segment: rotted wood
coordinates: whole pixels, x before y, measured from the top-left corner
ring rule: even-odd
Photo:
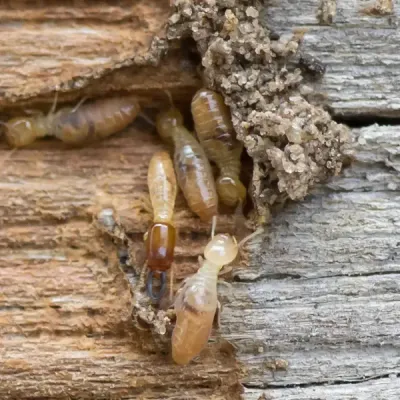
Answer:
[[[316,100],[329,106],[333,113],[350,119],[359,116],[398,117],[400,110],[400,105],[397,93],[400,89],[399,59],[395,56],[398,52],[399,34],[398,26],[399,10],[392,0],[307,0],[300,3],[295,1],[271,1],[265,1],[264,16],[265,23],[283,37],[289,37],[295,31],[305,32],[299,55],[313,57],[326,68],[325,74],[316,81],[314,74],[309,84],[317,90]],[[315,63],[306,63],[312,68]]]
[[[130,233],[133,241],[142,246],[143,236],[151,217],[145,206],[147,193],[147,167],[153,153],[163,147],[156,135],[140,125],[97,145],[71,151],[54,141],[43,141],[29,148],[12,152],[5,147],[1,147],[0,210],[1,231],[0,250],[0,269],[2,288],[0,299],[0,352],[1,356],[0,397],[4,399],[86,397],[103,398],[105,393],[114,398],[169,399],[173,398],[216,399],[239,397],[241,368],[234,357],[232,347],[221,338],[204,354],[202,360],[184,368],[173,365],[171,358],[155,345],[148,332],[135,331],[131,317],[131,294],[128,282],[118,265],[117,248],[109,243],[93,224],[93,217],[104,207],[112,206],[121,213],[125,212],[134,223]],[[198,266],[197,259],[209,237],[209,225],[201,223],[189,212],[181,196],[178,200],[176,219],[181,238],[177,247],[176,266],[178,280],[194,272]],[[221,218],[221,230],[231,230],[232,221]]]
[[[189,98],[200,82],[192,61],[178,49],[172,50],[160,66],[156,65],[163,53],[162,45],[152,44],[154,36],[163,37],[166,22],[170,13],[169,3],[161,1],[134,1],[124,0],[119,2],[107,1],[96,2],[95,0],[60,2],[52,0],[33,2],[26,0],[20,0],[13,2],[1,2],[0,7],[0,15],[2,22],[0,45],[0,106],[5,111],[11,108],[11,113],[15,113],[15,107],[43,107],[48,110],[57,90],[60,102],[76,102],[84,96],[93,97],[104,96],[111,92],[135,92],[143,105],[154,105],[158,98],[165,101],[165,95],[161,90],[168,89],[178,98]]]

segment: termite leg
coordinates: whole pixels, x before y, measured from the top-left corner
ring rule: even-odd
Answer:
[[[219,284],[223,285],[227,287],[229,292],[229,296],[230,298],[233,294],[233,288],[232,284],[224,280],[220,279],[218,279],[217,284]]]
[[[218,330],[220,328],[221,324],[221,320],[222,306],[219,300],[217,302],[217,306],[216,311],[214,316],[213,325],[214,329]]]
[[[169,292],[169,298],[171,304],[173,301],[173,291],[174,273],[174,264],[172,263],[170,271],[170,282],[169,287],[170,285]]]
[[[161,285],[157,295],[154,294],[153,289],[153,278],[154,271],[149,271],[147,278],[146,284],[147,292],[150,298],[155,301],[158,302],[163,295],[165,291],[166,287],[166,272],[164,271],[160,272],[160,281]]]
[[[238,247],[241,248],[242,248],[244,244],[248,242],[250,240],[257,236],[258,236],[264,232],[264,231],[263,227],[258,227],[256,231],[247,236],[239,242]]]
[[[15,148],[7,152],[5,156],[4,157],[0,159],[0,167],[4,167],[2,166],[7,162],[5,161],[9,160],[14,153],[17,149],[18,148]]]
[[[216,226],[217,222],[217,216],[214,215],[212,218],[212,222],[211,237],[213,239],[215,235]]]
[[[33,116],[37,116],[42,114],[42,111],[38,110],[26,109],[24,109],[24,112],[28,115]]]

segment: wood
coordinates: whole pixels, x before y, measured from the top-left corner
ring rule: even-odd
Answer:
[[[147,332],[135,331],[131,317],[131,296],[129,286],[124,274],[117,266],[117,250],[92,224],[93,215],[104,206],[112,205],[119,211],[127,210],[135,223],[130,231],[134,241],[141,245],[151,216],[145,210],[147,167],[153,152],[163,146],[155,135],[139,126],[96,145],[78,150],[69,150],[57,141],[43,141],[30,148],[12,152],[3,145],[0,152],[2,163],[0,183],[0,222],[2,227],[0,244],[0,280],[2,284],[0,307],[0,397],[6,399],[45,397],[53,398],[99,396],[105,392],[113,397],[159,399],[181,398],[182,393],[193,399],[223,399],[225,391],[232,391],[232,398],[238,398],[240,369],[234,358],[231,347],[223,341],[216,343],[201,362],[184,368],[174,366],[168,354],[162,354]],[[187,275],[197,269],[197,259],[209,237],[209,225],[201,223],[190,213],[180,196],[178,200],[177,216],[181,239],[177,252],[177,278]],[[229,230],[229,222],[221,218],[221,229]],[[133,281],[137,278],[131,270],[130,276]]]
[[[1,30],[0,45],[0,68],[2,72],[0,82],[0,106],[4,109],[15,108],[15,103],[22,107],[36,107],[44,103],[47,111],[54,98],[56,90],[59,94],[59,102],[76,102],[83,96],[103,96],[110,92],[120,91],[137,93],[143,105],[154,105],[154,98],[161,98],[165,101],[165,94],[160,92],[164,89],[169,89],[178,97],[187,92],[194,92],[200,82],[192,62],[178,50],[170,52],[166,61],[157,67],[164,45],[151,44],[155,35],[163,37],[166,24],[170,11],[168,2],[153,0],[149,2],[144,0],[136,1],[125,0],[117,2],[109,0],[98,2],[92,0],[80,1],[59,2],[52,0],[33,2],[26,0],[19,0],[11,2],[0,2],[0,17],[3,23]],[[21,22],[25,26],[21,30]]]
[[[301,388],[295,389],[276,389],[269,391],[267,395],[264,391],[257,390],[249,390],[246,394],[246,400],[271,400],[275,399],[296,400],[322,399],[337,400],[351,400],[358,399],[362,400],[373,399],[393,399],[397,398],[399,393],[398,379],[394,373],[392,377],[377,380],[373,380],[360,384],[356,384],[336,385],[333,387],[329,385],[318,387]]]
[[[223,337],[238,345],[240,357],[250,371],[245,381],[247,399],[255,399],[264,392],[269,400],[325,398],[330,399],[365,399],[369,398],[396,399],[400,393],[400,380],[396,377],[398,373],[398,321],[400,317],[397,305],[400,293],[398,284],[399,276],[400,211],[399,194],[400,140],[397,126],[373,126],[353,131],[355,139],[355,162],[342,176],[319,188],[302,203],[293,204],[275,218],[267,234],[252,243],[251,250],[251,268],[238,272],[236,279],[243,282],[235,285],[233,299],[231,298],[223,316]],[[283,359],[289,363],[286,371],[272,371],[275,359]]]
[[[236,268],[231,292],[221,284],[222,327],[196,362],[184,368],[173,365],[168,352],[168,342],[137,328],[131,318],[131,285],[136,285],[141,264],[123,271],[118,267],[117,246],[97,230],[92,221],[103,207],[114,207],[122,217],[132,241],[140,250],[151,217],[147,209],[146,171],[152,153],[163,147],[150,127],[139,123],[104,142],[73,151],[57,141],[41,141],[28,148],[12,152],[0,143],[0,266],[0,399],[52,398],[179,399],[238,399],[244,383],[245,399],[308,400],[316,398],[356,400],[374,399],[397,400],[400,394],[398,342],[399,258],[399,128],[374,125],[354,131],[355,162],[342,176],[316,189],[303,203],[292,204],[275,216],[267,233],[253,241],[245,255],[246,268]],[[23,0],[0,4],[4,35],[0,43],[2,78],[0,85],[0,105],[9,116],[28,106],[48,109],[58,88],[61,102],[75,102],[84,95],[97,96],[120,91],[136,92],[144,107],[165,104],[163,89],[170,89],[184,104],[200,83],[191,58],[178,50],[171,52],[159,67],[153,65],[160,54],[147,52],[153,35],[161,32],[168,15],[167,2],[72,2],[64,5],[52,0],[38,3]],[[397,116],[396,38],[391,11],[372,17],[375,10],[362,8],[364,2],[306,1],[299,10],[295,2],[269,3],[267,18],[277,30],[307,27],[302,50],[320,57],[328,67],[326,75],[314,85],[326,96],[334,113],[350,118],[360,115]],[[192,216],[181,195],[177,203],[176,219],[180,237],[176,253],[176,276],[179,281],[197,270],[197,259],[209,238],[209,226]],[[218,223],[218,230],[232,232],[234,219],[222,216]],[[385,55],[376,56],[384,38],[388,47]],[[386,64],[392,65],[388,81]],[[19,46],[10,46],[9,36]],[[17,28],[22,21],[26,30]]]
[[[132,127],[123,134],[89,148],[68,151],[58,142],[42,142],[32,148],[11,152],[3,148],[1,156],[3,163],[0,185],[2,234],[0,257],[2,291],[0,329],[4,372],[0,392],[3,398],[24,398],[24,392],[59,399],[63,396],[94,395],[105,392],[134,399],[140,393],[146,398],[178,398],[183,391],[193,398],[223,398],[223,388],[231,389],[233,398],[239,395],[240,370],[221,338],[229,340],[239,350],[239,359],[249,371],[244,384],[251,389],[246,398],[254,398],[255,388],[264,388],[273,400],[304,392],[304,399],[308,399],[306,389],[282,389],[288,385],[311,386],[328,396],[341,396],[344,383],[357,382],[361,394],[372,385],[379,385],[379,378],[398,372],[397,333],[398,263],[397,244],[400,240],[399,229],[398,174],[389,164],[398,168],[399,141],[395,127],[376,126],[354,131],[357,162],[339,178],[320,188],[303,203],[295,204],[276,217],[265,239],[255,240],[250,251],[251,266],[237,271],[237,279],[243,281],[233,284],[233,296],[221,285],[220,292],[224,307],[220,337],[201,358],[201,362],[183,369],[172,365],[168,356],[159,353],[146,337],[137,342],[130,317],[130,294],[121,272],[113,262],[115,249],[91,225],[92,212],[112,203],[118,210],[130,209],[136,223],[132,238],[139,242],[150,217],[142,208],[145,195],[146,166],[153,152],[163,146],[153,134]],[[201,254],[208,236],[208,226],[200,223],[189,213],[180,197],[177,212],[182,240],[177,250],[178,275],[182,277],[195,270],[197,254]],[[288,371],[270,371],[275,359],[287,360]],[[391,379],[391,392],[400,394],[400,383]],[[160,375],[164,377],[162,385],[154,385]],[[7,377],[16,371],[17,375],[12,382]]]
[[[278,1],[270,0],[265,3],[264,18],[267,24],[284,39],[295,31],[303,30],[304,36],[300,51],[317,57],[326,67],[326,72],[322,78],[317,80],[313,79],[309,82],[319,93],[315,100],[328,106],[335,115],[352,119],[357,116],[399,117],[400,113],[400,105],[397,95],[400,89],[400,63],[396,55],[398,53],[399,33],[396,23],[400,12],[398,7],[393,7],[392,0],[305,0],[300,2],[288,0]],[[333,11],[331,23],[328,15],[322,16],[320,4],[332,3],[324,9]],[[372,5],[379,6],[380,3],[384,3],[383,10],[374,12]]]

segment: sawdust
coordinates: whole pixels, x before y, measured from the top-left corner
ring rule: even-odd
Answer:
[[[393,14],[394,10],[393,0],[376,0],[375,3],[369,6],[362,9],[361,8],[361,13],[368,15],[380,17],[389,15]]]
[[[170,17],[167,36],[170,41],[190,37],[195,40],[202,59],[203,74],[206,86],[222,93],[231,110],[233,123],[239,140],[243,142],[254,163],[252,194],[254,204],[259,214],[268,219],[271,206],[284,202],[288,199],[301,200],[307,195],[315,184],[340,173],[342,166],[344,145],[349,139],[349,131],[345,126],[335,123],[327,112],[320,107],[312,104],[305,98],[305,93],[309,94],[309,90],[303,83],[302,70],[295,68],[291,70],[286,67],[290,58],[297,54],[302,36],[297,34],[290,41],[274,40],[275,36],[258,20],[261,4],[253,0],[239,2],[234,0],[194,2],[179,0],[175,3],[176,12]]]

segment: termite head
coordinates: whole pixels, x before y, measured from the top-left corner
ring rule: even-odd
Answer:
[[[10,120],[4,124],[5,128],[5,133],[6,139],[10,146],[15,147],[21,147],[26,146],[34,142],[37,138],[46,136],[47,132],[46,124],[44,122],[44,117],[38,117],[34,118],[26,117],[18,117]]]
[[[228,206],[233,207],[237,206],[239,203],[244,204],[246,199],[246,189],[240,180],[225,176],[220,176],[216,183],[218,195],[222,203]]]
[[[238,254],[239,248],[236,240],[233,236],[226,234],[216,234],[207,245],[204,251],[204,256],[206,260],[214,264],[219,266],[223,266],[228,264],[235,260]]]
[[[148,268],[155,271],[164,271],[170,268],[174,258],[174,251],[176,239],[176,230],[171,224],[165,223],[153,223],[147,233],[145,239]]]
[[[172,142],[171,136],[172,134],[172,130],[176,127],[183,125],[183,117],[180,111],[177,108],[173,107],[165,111],[161,111],[157,116],[156,120],[156,124],[157,130],[161,138],[168,143]]]
[[[171,267],[174,257],[174,251],[176,239],[176,233],[175,229],[172,225],[165,223],[153,223],[145,236],[145,240],[147,257],[147,266],[150,270],[146,282],[147,291],[150,297],[154,300],[159,301],[166,288],[166,271]],[[159,277],[161,282],[161,287],[158,295],[155,295],[153,291],[153,277]]]

